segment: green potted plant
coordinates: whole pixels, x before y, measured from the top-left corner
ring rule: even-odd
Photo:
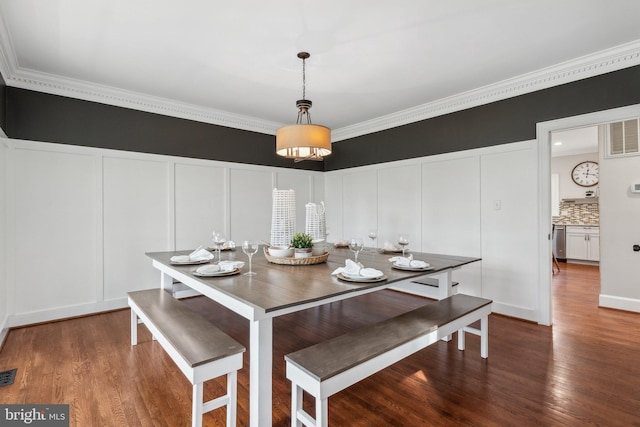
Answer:
[[[297,258],[306,258],[312,256],[312,237],[305,233],[297,233],[293,236],[290,247],[294,248],[294,256]]]

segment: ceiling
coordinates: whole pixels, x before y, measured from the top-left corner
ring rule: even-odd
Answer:
[[[640,0],[467,0],[447,1],[425,0],[396,0],[392,2],[351,1],[271,0],[219,1],[207,0],[0,0],[0,71],[8,85],[274,134],[276,127],[296,121],[295,101],[302,96],[302,63],[295,55],[302,50],[312,53],[306,64],[306,96],[313,101],[312,121],[334,129],[334,140],[401,124],[629,66],[640,64]]]
[[[598,126],[585,127],[561,131],[552,132],[551,137],[551,151],[553,157],[592,153],[597,153],[599,147]]]

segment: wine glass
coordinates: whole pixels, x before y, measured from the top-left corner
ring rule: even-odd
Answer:
[[[352,252],[354,252],[355,256],[355,262],[357,263],[358,254],[363,248],[363,242],[361,238],[352,238],[349,243],[349,247]]]
[[[242,249],[245,254],[249,256],[249,271],[246,273],[243,275],[252,276],[258,274],[252,271],[252,257],[258,250],[260,244],[256,241],[244,241],[242,245]]]
[[[377,237],[377,230],[373,229],[370,229],[368,235],[368,236],[372,241],[372,252],[375,252],[376,247],[375,246],[375,241]]]
[[[401,247],[402,245],[402,255],[404,258],[405,254],[405,251],[406,247],[409,243],[409,238],[407,234],[400,234],[398,238],[398,243]]]
[[[216,248],[218,255],[218,263],[220,263],[221,259],[221,250],[223,246],[226,241],[226,239],[223,234],[213,231],[213,237],[212,239]]]

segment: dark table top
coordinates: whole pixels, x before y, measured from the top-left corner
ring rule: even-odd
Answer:
[[[426,275],[441,273],[479,260],[481,258],[411,252],[415,259],[427,261],[434,269],[426,271],[408,271],[393,269],[389,260],[392,256],[402,254],[384,254],[371,250],[359,254],[359,261],[366,267],[371,267],[380,270],[387,276],[387,280],[382,282],[364,283],[345,282],[330,274],[336,269],[344,265],[347,258],[353,259],[353,254],[349,249],[332,248],[327,262],[313,265],[281,265],[268,262],[261,248],[253,257],[253,271],[258,274],[250,277],[242,274],[248,270],[248,257],[240,249],[222,252],[222,259],[244,260],[246,264],[241,274],[220,277],[202,278],[192,274],[200,265],[171,265],[170,259],[173,255],[187,254],[191,251],[163,252],[153,252],[145,254],[162,266],[163,271],[174,277],[176,272],[183,277],[177,279],[210,297],[216,293],[221,293],[232,298],[238,302],[267,313],[278,311],[295,311],[296,305],[301,309],[310,305],[321,305],[331,299],[347,298],[359,294],[386,288],[397,282]]]

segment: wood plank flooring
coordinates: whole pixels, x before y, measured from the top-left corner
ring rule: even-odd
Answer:
[[[329,408],[331,426],[500,426],[557,425],[640,426],[640,314],[598,308],[599,277],[597,267],[561,263],[562,272],[554,276],[554,327],[546,327],[498,315],[490,316],[489,358],[484,360],[479,357],[479,337],[468,335],[466,352],[457,351],[455,340],[437,343],[393,366],[331,397]],[[141,325],[138,346],[130,347],[128,309],[113,312],[11,330],[0,353],[0,371],[18,368],[15,384],[0,388],[0,403],[70,403],[71,426],[190,426],[191,386],[157,342],[151,342],[149,333]],[[290,385],[285,376],[283,354],[423,305],[424,299],[391,291],[376,293],[275,319],[273,425],[282,427],[290,425]],[[248,321],[202,297],[186,300],[190,306],[216,323],[223,330],[248,347]],[[248,426],[248,353],[238,377],[238,425]],[[206,426],[224,426],[224,410],[218,410],[204,416]],[[212,381],[206,384],[205,398],[223,393],[223,381]]]

